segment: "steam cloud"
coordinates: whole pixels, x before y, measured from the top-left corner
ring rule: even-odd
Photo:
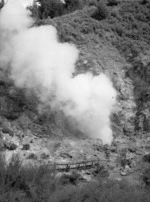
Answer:
[[[56,29],[52,26],[31,27],[34,22],[30,16],[30,12],[24,9],[19,0],[9,0],[0,12],[0,67],[9,67],[11,72],[11,77],[17,87],[32,90],[36,93],[42,103],[48,105],[52,108],[57,108],[63,111],[65,115],[74,119],[78,125],[79,128],[91,137],[100,138],[104,144],[110,144],[113,138],[110,123],[110,115],[115,104],[116,92],[112,85],[111,81],[103,73],[98,76],[94,76],[89,73],[77,75],[78,76],[73,77],[73,73],[75,72],[75,64],[78,58],[79,51],[77,49],[74,45],[67,43],[60,43],[58,39]]]

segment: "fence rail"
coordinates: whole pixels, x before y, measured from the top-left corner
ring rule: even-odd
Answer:
[[[75,163],[69,162],[71,163],[64,163],[58,164],[56,163],[52,165],[52,164],[50,165],[51,167],[56,169],[57,170],[62,171],[66,171],[74,169],[80,170],[84,170],[96,167],[103,164],[101,163],[103,162],[107,162],[107,160],[92,160],[90,161],[84,161]]]

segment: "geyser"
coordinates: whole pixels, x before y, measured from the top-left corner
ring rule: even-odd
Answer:
[[[78,58],[79,51],[77,49],[73,44],[59,42],[56,29],[50,25],[35,27],[33,27],[33,20],[30,16],[30,12],[24,9],[19,0],[9,0],[7,4],[2,8],[0,14],[0,64],[1,68],[10,68],[10,76],[13,80],[16,86],[20,88],[25,88],[34,91],[38,97],[41,103],[55,109],[56,108],[63,111],[65,115],[73,118],[76,122],[79,128],[91,137],[100,138],[104,144],[110,144],[113,138],[110,121],[110,117],[116,98],[116,92],[109,78],[102,74],[95,76],[89,73],[81,74],[74,76],[72,75],[75,71],[75,64]]]

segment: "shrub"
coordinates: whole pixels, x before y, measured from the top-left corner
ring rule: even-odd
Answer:
[[[49,17],[52,18],[57,17],[62,15],[67,14],[79,9],[82,9],[83,5],[81,0],[65,0],[65,3],[63,3],[59,0],[39,0],[40,6],[37,6],[36,3],[32,4],[34,5],[28,8],[32,13],[32,16],[38,19],[45,19]]]
[[[61,179],[56,178],[55,171],[47,165],[32,166],[30,165],[23,167],[18,157],[14,156],[7,166],[4,157],[0,156],[0,201],[7,202],[46,202],[44,201],[51,202],[74,202],[78,201],[79,202],[84,201],[88,202],[93,201],[103,201],[107,202],[114,201],[127,201],[131,202],[134,201],[143,202],[149,202],[150,193],[146,189],[144,190],[139,187],[135,186],[130,186],[127,182],[123,181],[119,182],[115,181],[105,178],[99,178],[92,182],[82,184],[82,186],[76,186],[80,176],[77,172],[73,171],[70,175],[63,175]],[[148,178],[150,175],[148,175],[149,171],[145,171],[144,177],[145,183],[149,183]],[[99,171],[103,170],[102,166]]]
[[[63,13],[63,2],[62,4],[60,0],[39,0],[39,4],[40,2],[41,6],[39,6],[39,18],[42,19],[49,18],[47,17],[53,18],[59,16],[61,16]]]
[[[149,199],[150,195],[146,190],[145,192],[138,187],[129,185],[126,181],[116,182],[118,181],[108,180],[102,180],[98,182],[100,183],[94,182],[90,182],[83,185],[74,187],[75,186],[68,186],[61,187],[61,189],[56,190],[50,198],[49,202],[63,202],[61,201],[68,202],[83,202],[81,201],[88,202],[96,201],[100,202],[102,201],[109,202],[113,201],[118,202],[127,201],[131,202],[136,201],[140,202],[144,201],[145,202],[149,202]]]
[[[97,6],[98,3],[97,0],[88,0],[86,3],[87,6]]]
[[[94,13],[93,13],[91,17],[97,20],[101,20],[106,19],[109,13],[109,11],[106,6],[106,5],[101,2],[99,2],[99,5],[98,3],[97,8]]]
[[[145,186],[150,188],[150,165],[149,167],[145,169],[142,175],[142,179],[145,185]]]
[[[145,154],[143,157],[143,160],[146,162],[150,163],[150,153],[147,153],[149,154]]]
[[[149,2],[148,1],[148,0],[143,0],[140,2],[143,6],[144,5]]]
[[[32,6],[27,7],[28,10],[30,10],[32,15],[30,15],[34,18],[39,19],[40,17],[39,8],[35,1],[34,1]]]
[[[14,193],[13,195],[15,196],[15,192],[24,192],[25,196],[26,195],[29,188],[24,177],[21,174],[21,162],[20,162],[18,157],[17,156],[13,156],[11,160],[7,166],[4,159],[6,157],[2,156],[0,158],[1,163],[0,176],[0,195],[8,197],[8,195],[12,192]]]
[[[60,179],[60,183],[63,185],[69,184],[73,184],[73,185],[77,184],[77,182],[81,176],[80,175],[80,174],[75,171],[74,171],[70,174],[63,174]]]
[[[19,159],[18,156],[13,156],[13,157],[7,166],[5,160],[4,156],[0,156],[0,201],[4,201],[9,202],[9,201],[14,202],[19,201],[17,202],[29,201],[27,202],[33,201],[42,202],[49,198],[51,193],[55,190],[55,185],[57,181],[55,179],[54,174],[52,177],[53,170],[46,165],[37,166],[29,165],[25,167],[22,167],[22,164]]]
[[[122,36],[124,32],[124,28],[122,26],[118,25],[117,25],[115,29],[115,31],[117,34],[117,35],[121,37]]]
[[[118,0],[107,0],[108,2],[107,6],[108,5],[110,6],[114,6],[118,5]]]
[[[76,10],[82,9],[83,5],[82,6],[82,1],[80,0],[65,0],[65,5],[64,6],[66,10],[67,14],[68,13],[72,12]]]
[[[98,175],[100,177],[104,178],[109,176],[108,170],[102,165],[98,164],[96,168],[93,172],[94,175]]]

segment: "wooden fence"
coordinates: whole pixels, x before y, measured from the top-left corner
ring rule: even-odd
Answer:
[[[73,163],[73,162],[68,163],[64,163],[58,164],[56,163],[52,165],[52,163],[50,166],[55,169],[61,171],[67,171],[75,169],[78,170],[84,170],[96,167],[103,164],[102,163],[102,162],[106,162],[108,160],[99,161],[101,160],[92,160],[90,161],[85,161]]]

